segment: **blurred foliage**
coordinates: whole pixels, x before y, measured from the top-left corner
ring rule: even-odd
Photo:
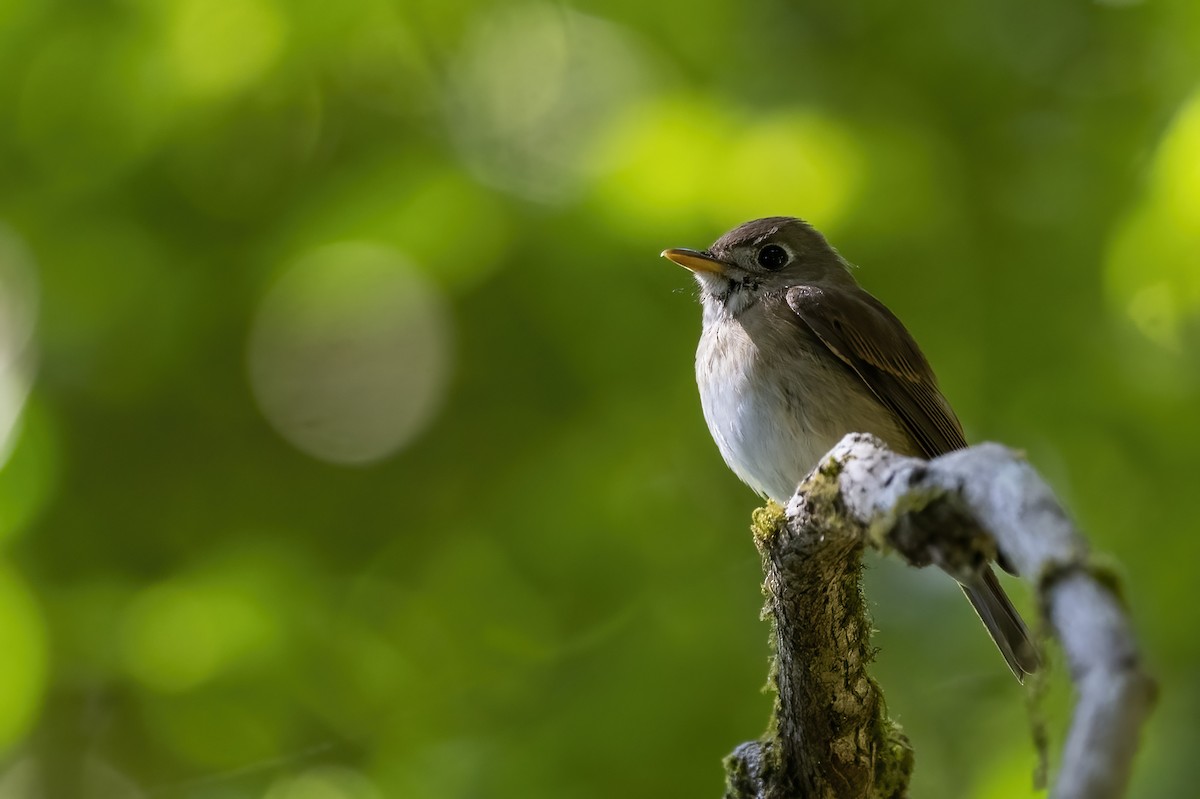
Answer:
[[[765,726],[766,629],[758,620],[758,563],[746,528],[755,500],[722,465],[701,420],[690,365],[700,319],[687,274],[656,258],[664,246],[703,246],[733,224],[764,214],[799,214],[820,226],[921,340],[971,436],[1025,448],[1102,548],[1124,563],[1128,595],[1165,698],[1146,739],[1134,795],[1168,797],[1197,782],[1200,643],[1193,626],[1200,528],[1192,503],[1200,432],[1200,9],[1195,2],[790,3],[572,2],[229,0],[0,1],[0,797],[368,798],[718,796],[721,757]],[[917,749],[916,796],[1024,796],[1035,763],[1021,694],[947,580],[884,564],[871,571],[881,683]],[[1062,723],[1067,696],[1047,708]]]

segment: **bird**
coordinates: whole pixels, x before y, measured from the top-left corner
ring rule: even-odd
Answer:
[[[745,484],[762,496],[784,506],[803,479],[846,433],[872,433],[897,453],[929,459],[968,446],[960,422],[940,389],[930,364],[905,326],[887,307],[858,284],[849,264],[815,227],[799,218],[780,216],[749,221],[720,236],[707,250],[668,248],[660,255],[692,271],[699,285],[702,310],[702,331],[696,354],[696,376],[704,419],[725,462]],[[1019,682],[1039,669],[1040,657],[1027,628],[987,563],[973,576],[956,575],[965,594]]]

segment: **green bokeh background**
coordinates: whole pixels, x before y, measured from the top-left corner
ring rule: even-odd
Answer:
[[[1200,467],[1200,5],[1193,2],[786,3],[780,1],[489,3],[472,0],[102,0],[0,0],[0,797],[248,799],[719,796],[722,756],[764,729],[766,642],[748,514],[757,501],[723,466],[701,420],[690,366],[700,320],[688,274],[656,257],[664,246],[703,246],[735,223],[766,214],[802,215],[821,227],[921,341],[972,440],[994,439],[1027,451],[1100,548],[1122,564],[1128,598],[1164,697],[1147,734],[1132,794],[1181,797],[1200,779],[1195,578],[1200,542],[1194,496]],[[1003,799],[1028,795],[1034,757],[1024,699],[949,580],[877,561],[870,572],[882,685],[918,751],[914,796]],[[1061,674],[1046,709],[1059,742],[1068,699]]]

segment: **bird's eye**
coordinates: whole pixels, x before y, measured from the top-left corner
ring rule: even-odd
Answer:
[[[789,260],[789,254],[783,247],[773,244],[768,244],[760,249],[756,256],[757,263],[765,269],[776,270],[784,266]]]

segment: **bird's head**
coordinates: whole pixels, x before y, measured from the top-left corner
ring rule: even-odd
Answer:
[[[722,236],[705,251],[677,248],[665,249],[660,255],[694,272],[701,289],[701,297],[706,307],[713,305],[735,315],[767,295],[795,285],[851,279],[847,264],[828,243],[822,234],[803,220],[789,217],[769,217],[742,224]]]

